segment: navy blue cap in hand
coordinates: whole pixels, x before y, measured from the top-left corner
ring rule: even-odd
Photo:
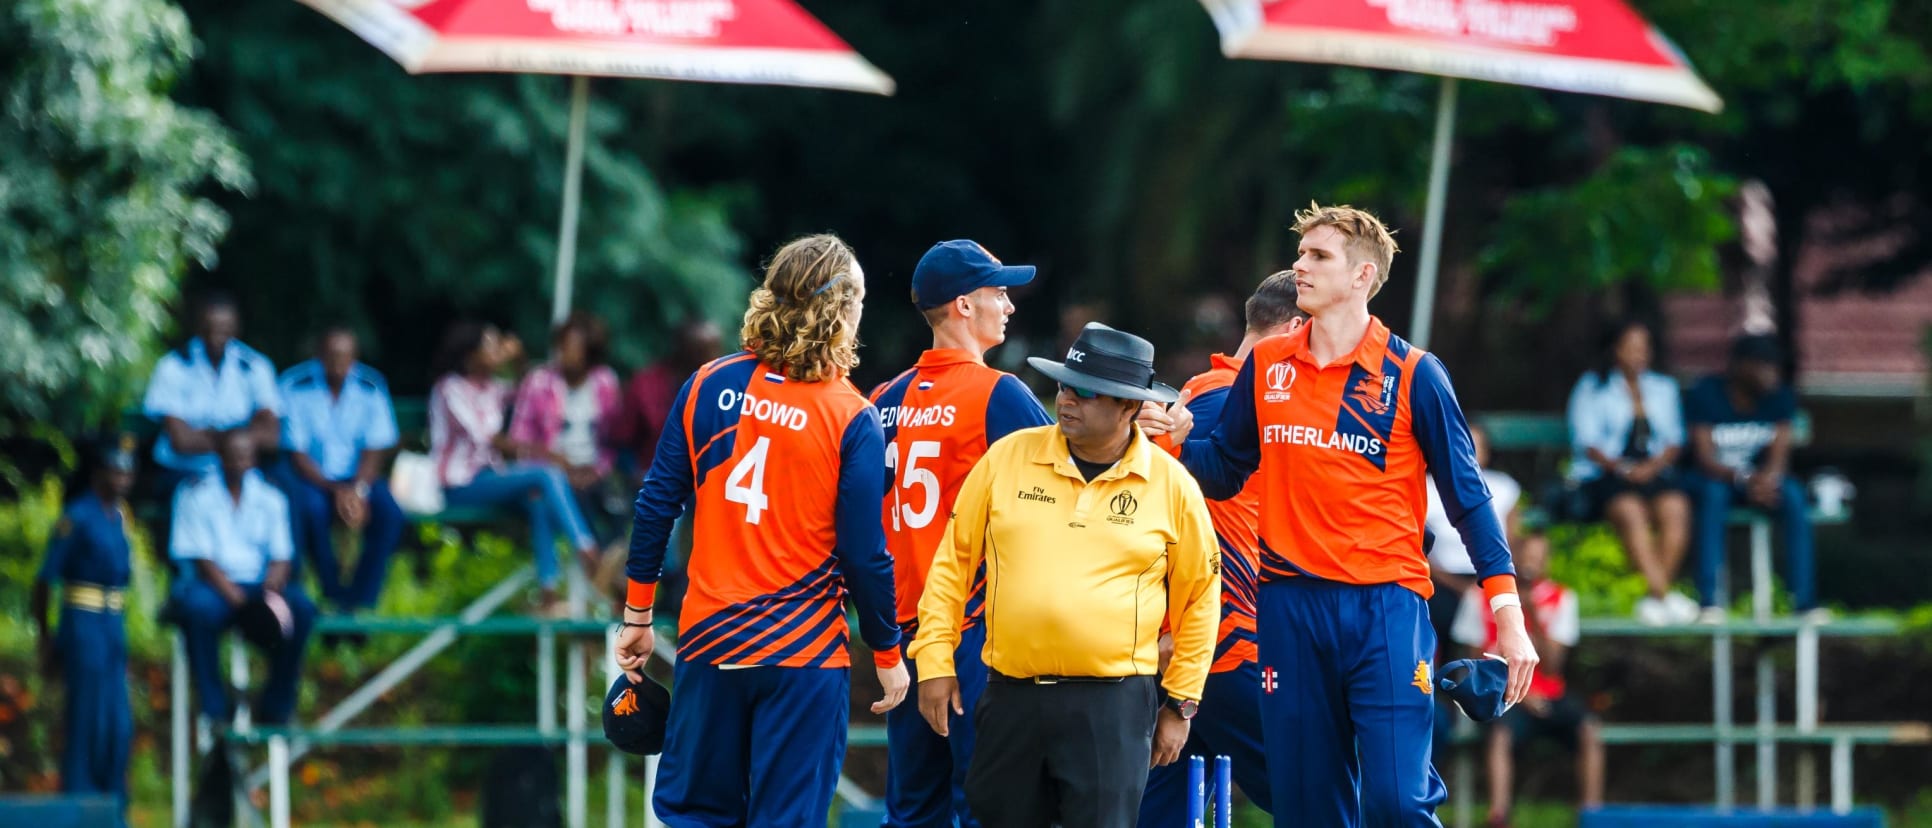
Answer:
[[[936,244],[923,255],[912,276],[912,299],[916,307],[923,310],[939,307],[956,298],[987,286],[1018,286],[1030,282],[1036,274],[1036,268],[1029,265],[1005,266],[981,245],[969,240],[953,240]]]
[[[618,749],[634,755],[660,754],[665,739],[670,703],[670,692],[648,676],[642,682],[634,682],[626,675],[620,675],[608,691],[602,710],[602,721],[607,740]]]
[[[1457,660],[1444,665],[1438,672],[1438,687],[1470,718],[1480,724],[1500,718],[1509,707],[1505,700],[1508,678],[1508,668],[1505,661],[1490,658]]]

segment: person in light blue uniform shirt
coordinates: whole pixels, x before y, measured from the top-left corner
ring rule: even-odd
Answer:
[[[347,613],[375,607],[391,555],[399,542],[405,519],[381,475],[387,451],[397,446],[398,434],[391,398],[382,374],[358,361],[359,345],[353,332],[341,327],[328,329],[318,342],[318,355],[283,372],[279,385],[284,411],[282,442],[286,460],[275,467],[277,483],[289,497],[297,545],[313,566],[323,598]],[[337,520],[362,533],[362,545],[352,577],[345,581],[334,548],[331,526]]]
[[[39,627],[42,663],[48,679],[61,678],[65,690],[64,747],[60,764],[61,791],[74,794],[102,793],[117,796],[122,815],[116,822],[123,825],[127,800],[127,771],[133,724],[128,692],[126,631],[122,612],[130,568],[126,497],[134,479],[135,443],[130,436],[103,443],[93,454],[90,488],[69,502],[53,532],[32,595],[32,616]],[[57,635],[50,635],[47,624],[51,585],[61,585],[62,605]]]
[[[150,378],[143,405],[146,414],[162,426],[162,433],[155,445],[154,460],[163,467],[188,475],[218,469],[215,441],[221,432],[245,428],[254,435],[258,451],[274,451],[279,445],[279,400],[273,362],[237,339],[240,319],[233,299],[217,293],[199,301],[195,316],[195,337],[161,357]]]
[[[316,610],[298,584],[290,580],[293,546],[287,500],[255,467],[256,449],[249,430],[223,432],[218,441],[221,469],[183,484],[176,494],[171,554],[185,574],[175,580],[173,599],[185,639],[195,688],[203,714],[216,723],[228,723],[232,713],[218,657],[221,636],[237,622],[238,614],[251,602],[266,603],[284,620],[285,639],[269,652],[270,672],[259,704],[251,710],[254,723],[270,725],[286,723],[293,714],[304,647]]]
[[[236,339],[240,326],[235,299],[223,293],[210,293],[197,300],[192,316],[193,338],[163,355],[152,371],[143,401],[144,413],[161,428],[153,450],[156,465],[147,476],[146,494],[158,500],[171,498],[182,481],[219,468],[215,442],[226,431],[245,429],[253,435],[259,451],[276,451],[280,440],[279,399],[272,361]],[[154,527],[156,537],[170,538],[169,516]]]

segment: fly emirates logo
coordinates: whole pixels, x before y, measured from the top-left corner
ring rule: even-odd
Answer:
[[[1379,439],[1363,435],[1338,433],[1315,427],[1298,425],[1265,425],[1263,429],[1263,444],[1275,444],[1312,447],[1338,451],[1344,451],[1366,456],[1377,456],[1383,453],[1384,443]]]

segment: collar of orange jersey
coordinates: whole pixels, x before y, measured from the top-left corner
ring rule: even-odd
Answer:
[[[1155,450],[1136,424],[1129,424],[1134,433],[1123,456],[1108,470],[1088,483],[1096,483],[1126,475],[1134,475],[1145,481],[1150,480],[1150,452]],[[1060,474],[1078,480],[1085,479],[1073,461],[1064,432],[1057,423],[1034,450],[1031,462],[1052,467]]]
[[[1367,332],[1352,353],[1335,364],[1354,363],[1373,373],[1379,373],[1391,333],[1390,329],[1377,317],[1371,316]],[[1310,365],[1317,365],[1308,345],[1311,333],[1317,322],[1311,320],[1289,336],[1289,355]]]
[[[963,349],[945,348],[935,348],[923,352],[915,366],[919,368],[930,368],[961,364],[984,364],[983,359]]]
[[[1226,370],[1238,373],[1244,363],[1244,359],[1239,359],[1225,354],[1215,353],[1210,356],[1210,364],[1212,369],[1219,370]]]

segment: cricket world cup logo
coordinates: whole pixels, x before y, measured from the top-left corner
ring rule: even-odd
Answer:
[[[1285,402],[1291,398],[1290,390],[1296,378],[1296,371],[1290,363],[1284,360],[1271,365],[1266,369],[1265,382],[1267,390],[1263,396],[1264,401],[1271,403]]]

